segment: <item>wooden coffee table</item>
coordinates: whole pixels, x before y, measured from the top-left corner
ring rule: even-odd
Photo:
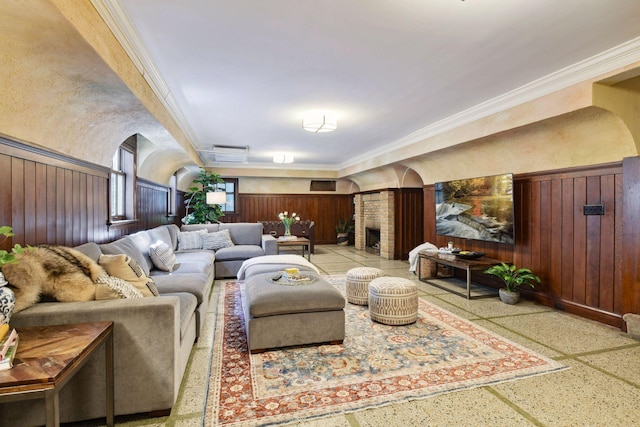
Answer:
[[[310,254],[311,256],[310,247],[310,240],[307,238],[294,236],[289,238],[283,239],[277,238],[277,249],[278,247],[277,253],[279,253],[280,247],[298,247],[298,246],[302,247],[302,256],[305,257],[305,251],[306,249],[308,259],[310,262]]]
[[[62,388],[86,362],[91,354],[104,342],[106,359],[106,425],[110,427],[114,426],[113,328],[113,321],[75,324],[18,328],[19,342],[13,368],[0,372],[0,402],[8,402],[41,398],[45,399],[47,427],[58,427],[60,423],[59,402],[59,393]]]

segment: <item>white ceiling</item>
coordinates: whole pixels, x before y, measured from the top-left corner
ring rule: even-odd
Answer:
[[[415,140],[430,127],[454,115],[464,122],[464,112],[486,102],[499,106],[497,98],[539,79],[530,96],[537,96],[547,90],[545,77],[581,62],[575,69],[588,69],[586,60],[629,41],[636,47],[640,33],[640,0],[315,0],[174,0],[92,0],[99,7],[108,10],[112,17],[106,20],[120,40],[134,50],[137,60],[198,150],[215,145],[250,146],[249,166],[269,165],[274,152],[284,151],[294,153],[295,163],[287,167],[322,169],[338,169]],[[338,118],[338,131],[315,135],[301,130],[302,113],[316,109],[332,110]]]

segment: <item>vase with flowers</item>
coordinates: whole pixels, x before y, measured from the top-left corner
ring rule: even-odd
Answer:
[[[286,239],[287,238],[292,235],[291,234],[291,225],[296,221],[300,221],[300,217],[296,215],[295,211],[290,217],[287,210],[278,214],[278,217],[283,224],[284,226],[285,231],[284,235]]]

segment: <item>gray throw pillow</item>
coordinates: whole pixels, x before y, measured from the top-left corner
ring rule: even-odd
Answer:
[[[202,249],[213,250],[215,251],[223,248],[235,246],[230,236],[229,230],[225,229],[217,232],[209,233],[201,235],[202,245]]]
[[[203,230],[187,232],[178,232],[178,250],[181,251],[200,249],[202,249],[202,243],[200,235],[207,233],[207,229],[203,229]]]

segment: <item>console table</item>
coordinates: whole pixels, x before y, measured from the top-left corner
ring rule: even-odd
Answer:
[[[104,342],[106,371],[106,425],[110,427],[114,426],[113,321],[75,324],[18,328],[19,342],[13,368],[0,372],[0,402],[9,402],[41,398],[45,399],[46,427],[58,427],[60,423],[59,402],[59,392],[64,386],[86,362],[91,354]]]
[[[502,261],[484,256],[477,259],[465,259],[457,257],[452,254],[444,254],[436,252],[420,252],[417,266],[417,273],[419,280],[442,289],[461,296],[466,296],[467,299],[471,299],[471,276],[473,270],[483,270],[493,265],[500,264]],[[432,282],[429,282],[427,277],[422,276],[420,260],[424,259],[439,264],[461,269],[466,271],[466,295],[455,291]]]

